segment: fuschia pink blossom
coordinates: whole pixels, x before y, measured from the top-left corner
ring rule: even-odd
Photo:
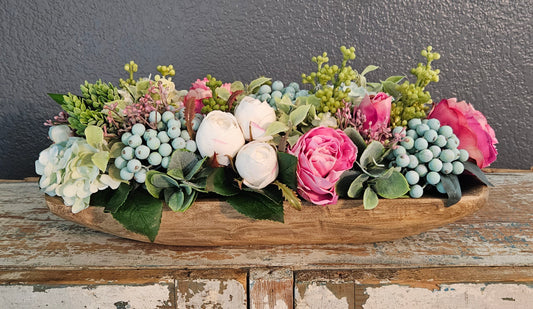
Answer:
[[[297,170],[298,192],[303,198],[317,205],[323,205],[334,204],[338,201],[338,196],[335,191],[335,185],[344,171],[350,169],[353,165],[357,157],[357,148],[347,135],[343,131],[326,127],[317,127],[312,129],[298,139],[297,143],[287,152],[294,155],[298,158]]]
[[[363,129],[370,129],[373,131],[378,131],[381,129],[389,127],[389,125],[391,110],[392,97],[382,92],[380,92],[375,95],[370,96],[368,95],[365,96],[358,107],[358,111],[359,109],[365,117],[365,121],[363,125]]]
[[[484,115],[480,112],[474,109],[472,105],[462,101],[458,102],[455,97],[450,99],[444,99],[434,106],[427,118],[437,118],[442,125],[447,125],[453,128],[454,134],[460,139],[459,149],[465,149],[480,168],[486,167],[495,161],[498,153],[495,146],[498,142],[495,136],[495,132],[489,125]]]
[[[190,88],[188,93],[185,98],[185,102],[188,98],[194,98],[195,102],[195,113],[201,113],[202,108],[204,105],[202,101],[203,99],[207,99],[212,97],[212,90],[205,84],[209,81],[206,77],[203,80],[197,79],[196,82],[192,83],[192,87]],[[231,94],[230,88],[231,90],[231,83],[225,83],[220,87],[227,89]]]

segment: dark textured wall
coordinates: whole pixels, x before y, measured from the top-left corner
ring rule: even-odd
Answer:
[[[157,64],[174,64],[177,73],[174,79],[178,88],[186,89],[192,81],[209,73],[224,81],[240,80],[247,82],[263,74],[287,82],[300,79],[300,73],[312,71],[311,56],[327,51],[332,59],[338,60],[340,45],[356,46],[357,59],[351,64],[360,71],[368,64],[378,65],[381,69],[368,75],[368,80],[378,80],[394,74],[404,74],[421,60],[420,50],[431,44],[443,56],[434,66],[441,69],[441,82],[428,87],[435,101],[454,96],[472,103],[487,116],[499,139],[499,158],[493,167],[529,169],[533,164],[531,119],[533,102],[532,51],[532,0],[473,1],[432,0],[418,1],[307,1],[303,0],[257,1],[198,1],[194,2],[150,1],[53,1],[3,0],[0,9],[0,77],[0,178],[19,178],[34,176],[34,162],[40,151],[50,144],[46,139],[47,129],[41,124],[61,110],[45,93],[49,92],[64,93],[70,91],[77,93],[81,83],[98,79],[115,82],[124,75],[123,64],[133,59],[139,64],[139,74],[155,73]]]

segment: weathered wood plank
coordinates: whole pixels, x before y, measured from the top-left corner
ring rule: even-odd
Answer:
[[[353,281],[342,281],[315,281],[311,282],[305,281],[297,281],[295,291],[295,309],[318,309],[322,308],[341,309],[351,309],[355,308],[355,286]]]
[[[300,245],[221,247],[206,248],[192,247],[172,247],[131,241],[94,231],[57,217],[47,210],[44,200],[35,183],[0,183],[0,269],[10,270],[44,268],[64,269],[95,268],[150,268],[191,269],[270,267],[288,267],[294,270],[305,269],[350,269],[362,267],[385,268],[403,267],[410,268],[448,265],[455,266],[533,266],[533,213],[531,205],[533,198],[533,173],[518,173],[488,174],[489,178],[497,187],[491,188],[488,204],[473,215],[448,225],[417,235],[389,242],[358,245]]]
[[[230,271],[194,272],[190,272],[185,276],[177,279],[177,308],[185,308],[189,309],[202,308],[234,308],[238,309],[247,307],[247,276],[246,272]]]
[[[251,269],[249,275],[249,287],[250,309],[292,309],[294,301],[293,298],[293,272],[287,269]]]

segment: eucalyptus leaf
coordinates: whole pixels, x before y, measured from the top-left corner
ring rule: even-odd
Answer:
[[[348,189],[347,193],[348,197],[353,198],[358,198],[361,194],[363,191],[364,187],[364,183],[370,178],[369,176],[365,174],[361,174],[351,183]]]
[[[381,177],[376,179],[373,187],[377,193],[381,196],[385,198],[392,199],[397,198],[402,196],[408,192],[410,188],[408,183],[404,176],[399,172],[395,171],[394,168],[390,168],[391,174],[389,177]]]
[[[356,146],[358,150],[359,154],[360,157],[362,153],[366,148],[367,146],[363,138],[360,134],[356,129],[352,127],[349,127],[344,130],[344,132],[352,141]]]
[[[177,187],[179,186],[179,183],[174,179],[166,174],[160,173],[161,174],[156,174],[151,177],[151,183],[156,187],[160,188]]]
[[[152,184],[152,179],[154,176],[162,174],[163,173],[153,170],[149,170],[146,175],[145,184],[147,190],[153,197],[158,198],[163,188],[159,187],[156,187],[156,186]]]
[[[379,201],[377,194],[375,193],[371,187],[367,187],[364,192],[363,197],[363,201],[364,209],[369,210],[373,209],[378,205]]]
[[[182,208],[184,200],[184,193],[179,189],[175,190],[173,194],[169,197],[167,201],[166,201],[170,209],[174,211],[178,211]]]
[[[380,159],[382,154],[384,150],[384,147],[380,142],[376,141],[372,141],[366,148],[361,155],[360,160],[360,164],[363,169],[366,169],[370,164],[375,162]]]
[[[347,193],[349,188],[351,184],[361,173],[359,171],[349,170],[345,170],[341,175],[338,181],[336,182],[335,187],[335,192],[340,196],[338,197],[344,198],[348,197]]]
[[[177,169],[183,171],[185,175],[186,174],[185,170],[191,163],[195,164],[198,159],[194,153],[186,150],[178,150],[174,151],[170,159],[169,165],[168,165],[167,169],[170,170]]]
[[[186,180],[190,180],[202,169],[204,162],[209,158],[207,157],[201,158],[203,159],[197,161],[196,163],[192,164],[192,162],[188,165],[184,171],[186,174],[185,178]]]
[[[185,178],[183,174],[183,171],[179,169],[170,169],[172,170],[167,170],[167,174],[177,180],[185,180]]]
[[[457,176],[453,174],[449,174],[447,175],[441,175],[441,180],[443,187],[446,192],[448,196],[445,206],[448,207],[453,205],[460,201],[462,196],[462,193],[459,181]]]

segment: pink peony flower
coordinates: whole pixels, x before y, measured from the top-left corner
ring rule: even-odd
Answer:
[[[380,92],[373,96],[366,95],[361,102],[357,108],[361,111],[365,117],[365,121],[363,125],[363,129],[371,129],[371,131],[379,131],[380,129],[387,128],[389,125],[391,110],[392,97],[382,92]]]
[[[195,100],[195,113],[201,113],[201,110],[204,105],[202,102],[203,99],[212,98],[212,92],[210,88],[206,84],[208,81],[207,77],[202,80],[198,79],[197,78],[196,82],[192,83],[192,87],[190,88],[188,93],[185,98],[185,102],[188,98],[193,97]],[[221,87],[226,88],[229,92],[232,84],[228,83],[224,83]]]
[[[357,148],[354,144],[344,132],[340,130],[327,127],[316,127],[301,136],[297,142],[288,152],[294,155],[298,158],[297,170],[298,192],[303,198],[317,205],[325,205],[337,203],[338,197],[335,191],[335,185],[344,171],[352,167],[357,157]]]
[[[495,145],[498,142],[495,136],[494,130],[489,126],[486,119],[482,113],[474,109],[472,105],[462,101],[458,102],[456,98],[444,99],[433,107],[427,118],[435,118],[439,120],[442,125],[447,125],[453,128],[454,134],[460,139],[459,149],[464,149],[468,151],[471,159],[475,160],[477,165],[481,168],[487,167],[496,160],[497,152]]]

